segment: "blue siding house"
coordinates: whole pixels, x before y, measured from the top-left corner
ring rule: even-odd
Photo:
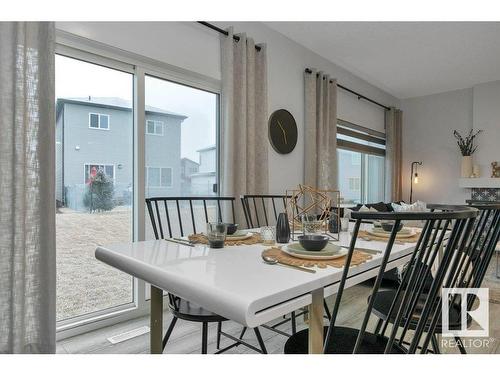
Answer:
[[[56,117],[56,198],[59,205],[78,210],[84,210],[82,199],[91,174],[101,168],[114,182],[115,198],[117,205],[130,205],[133,181],[133,113],[131,103],[121,98],[107,97],[89,97],[87,98],[61,98],[57,100]],[[181,124],[188,117],[158,108],[146,106],[146,166],[146,196],[180,195],[181,191]]]

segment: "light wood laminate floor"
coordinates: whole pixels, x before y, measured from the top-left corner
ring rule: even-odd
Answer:
[[[149,333],[112,345],[106,338],[141,327],[149,325],[149,317],[146,316],[62,340],[57,343],[57,353],[64,354],[82,353],[103,354],[122,354],[149,353]],[[338,318],[338,324],[351,327],[359,327],[365,311],[367,298],[371,289],[370,284],[354,286],[347,290],[343,298]],[[166,347],[165,353],[200,353],[201,347],[201,324],[179,320]],[[469,353],[500,353],[500,304],[490,303],[490,337],[494,340],[490,340],[488,347],[467,349]],[[261,327],[261,333],[265,342],[268,352],[274,354],[282,354],[286,337]],[[213,353],[216,349],[216,322],[209,325],[208,353]],[[238,336],[242,329],[241,325],[229,321],[223,323],[223,330],[233,335]],[[258,354],[247,347],[241,345],[226,352],[228,354]],[[246,330],[245,339],[251,344],[258,346],[253,330]],[[168,326],[172,316],[165,310],[164,317],[164,331]],[[298,330],[307,328],[302,318],[298,318]],[[291,333],[291,327],[288,322],[279,328]],[[223,347],[232,343],[229,339],[222,337],[221,346]],[[373,330],[376,321],[374,317],[370,321],[369,330]],[[457,349],[451,349],[442,348],[443,352],[458,353]],[[333,300],[329,300],[329,306],[333,305]]]

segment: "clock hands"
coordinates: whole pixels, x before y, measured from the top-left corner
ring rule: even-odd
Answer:
[[[284,141],[285,145],[287,145],[287,141],[286,132],[279,120],[277,120],[277,123],[278,125],[281,129],[283,133]]]

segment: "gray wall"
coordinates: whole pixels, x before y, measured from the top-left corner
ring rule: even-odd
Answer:
[[[403,134],[403,198],[408,201],[410,184],[410,162],[415,161],[423,161],[423,166],[419,168],[419,184],[414,186],[413,196],[415,200],[419,199],[429,203],[452,203],[463,204],[470,194],[466,189],[459,188],[458,183],[460,171],[461,156],[452,133],[455,128],[463,134],[472,127],[472,89],[460,90],[404,100],[402,104],[404,129]]]
[[[468,132],[473,127],[475,131],[482,128],[483,132],[477,139],[478,148],[473,157],[474,163],[480,165],[481,171],[481,177],[490,177],[491,170],[490,162],[500,160],[500,80],[477,85],[471,88],[404,100],[401,102],[404,113],[403,149],[404,193],[408,197],[410,174],[410,162],[421,160],[425,163],[419,171],[420,181],[414,192],[414,197],[428,202],[443,203],[461,203],[470,198],[470,189],[459,188],[461,155],[452,133],[455,128],[463,134]]]

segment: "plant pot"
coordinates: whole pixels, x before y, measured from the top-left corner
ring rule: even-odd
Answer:
[[[462,157],[461,166],[461,177],[464,178],[470,178],[473,172],[473,167],[472,156],[464,156]]]

